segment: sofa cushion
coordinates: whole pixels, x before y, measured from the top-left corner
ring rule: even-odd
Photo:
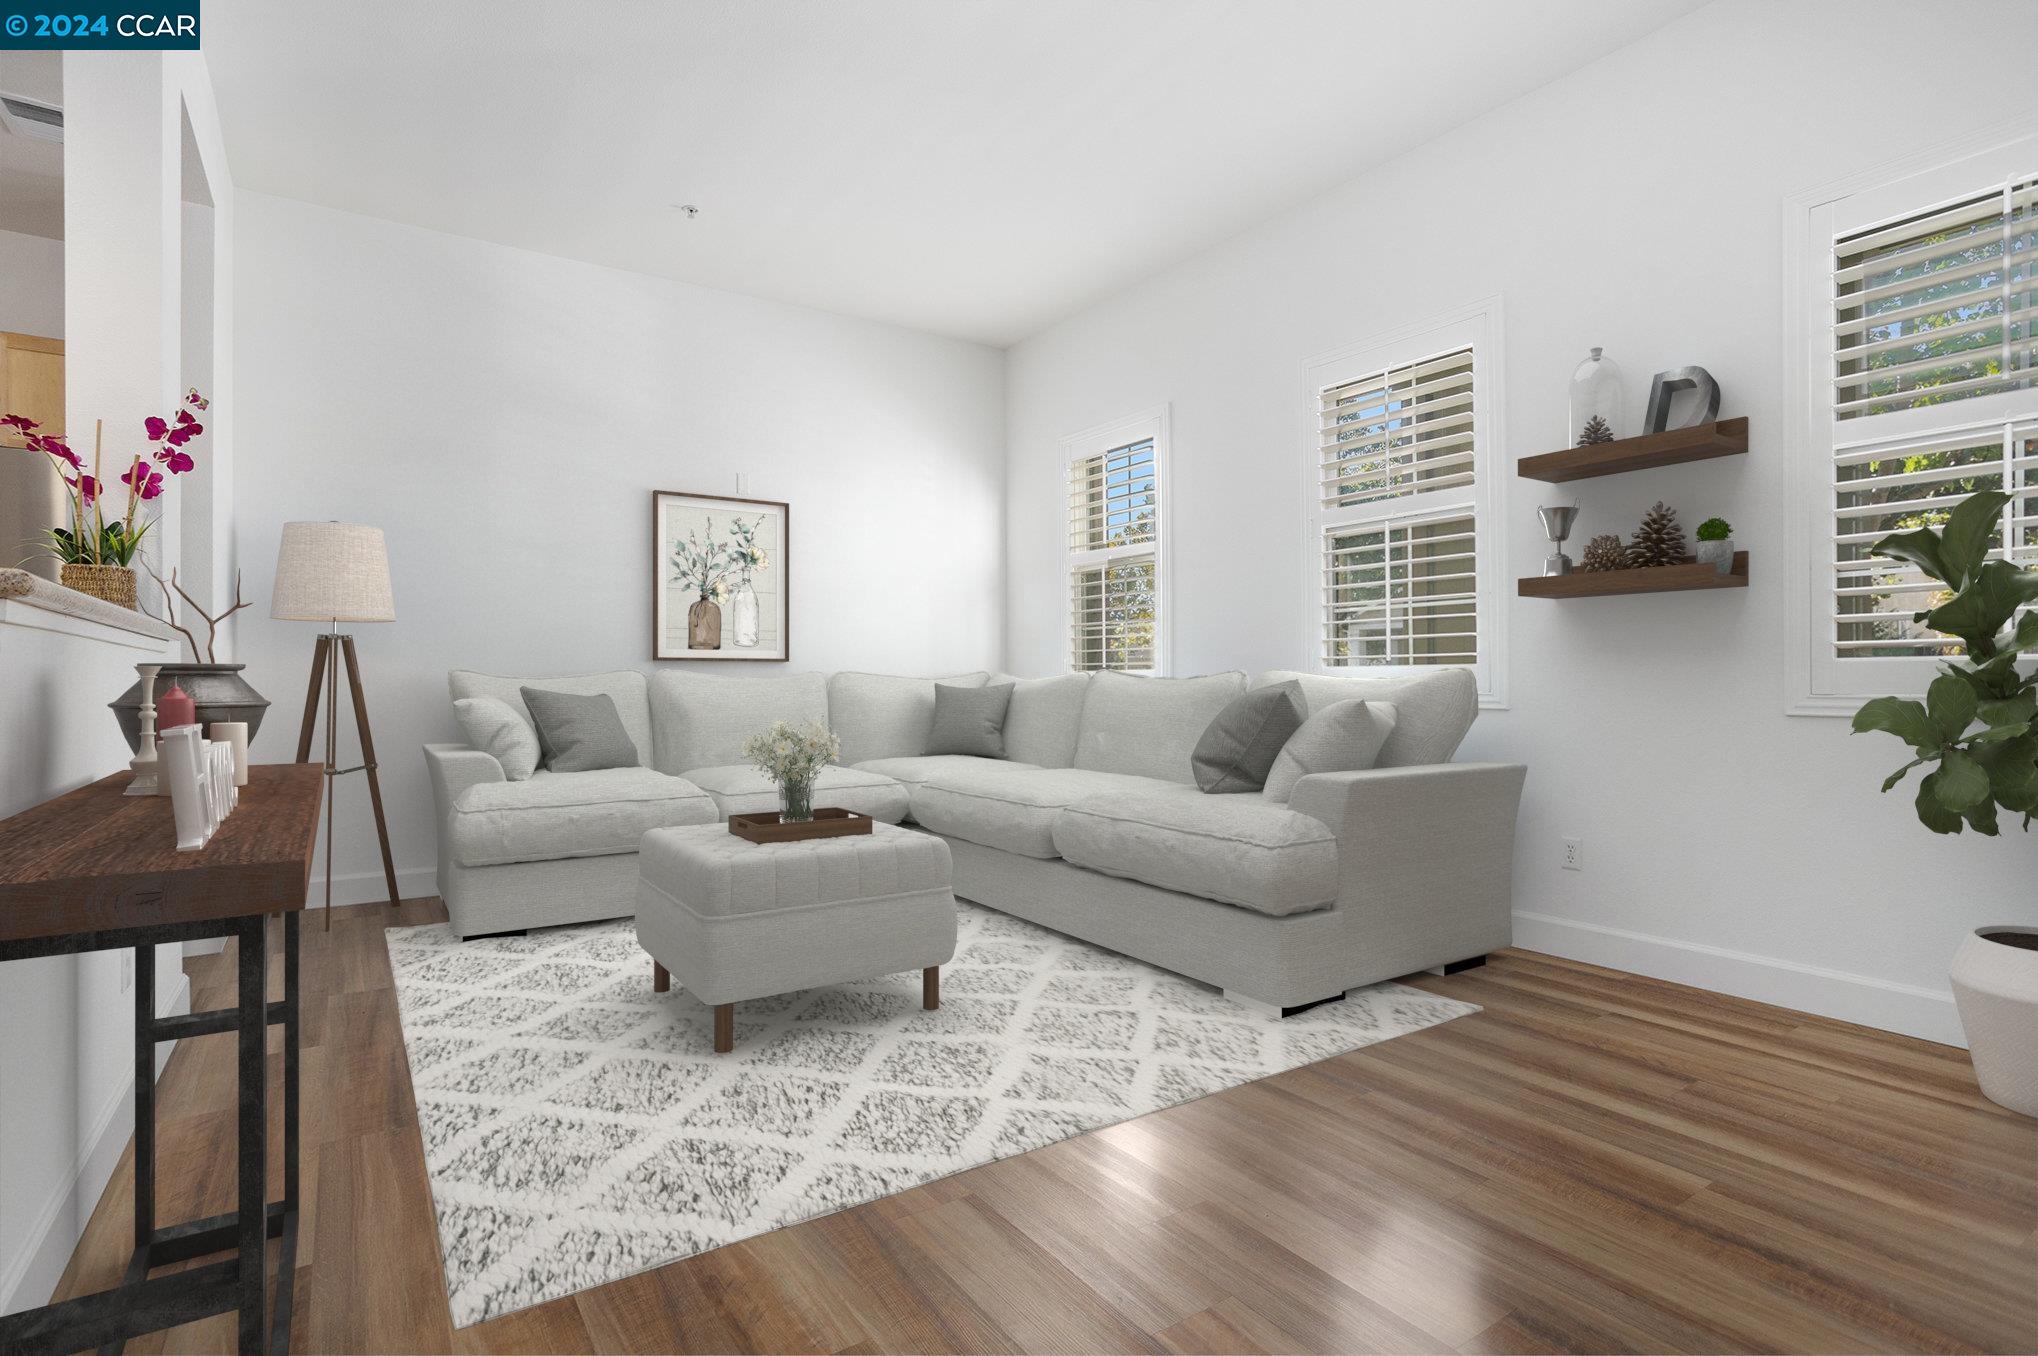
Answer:
[[[1199,789],[1208,794],[1242,793],[1261,790],[1277,757],[1304,720],[1306,712],[1296,684],[1280,684],[1249,691],[1229,701],[1200,736],[1192,752],[1192,770]]]
[[[510,781],[526,780],[535,772],[542,753],[533,725],[506,703],[492,697],[457,698],[453,705],[468,746],[494,757]]]
[[[1004,755],[1007,759],[1043,767],[1066,768],[1074,766],[1085,698],[1090,682],[1089,673],[1074,673],[1050,677],[1026,679],[994,678],[995,683],[1013,682],[1014,690],[1008,705],[1004,730]]]
[[[973,843],[1036,858],[1052,858],[1058,855],[1053,840],[1053,823],[1066,806],[1108,791],[1198,795],[1193,786],[1181,787],[1149,778],[1077,769],[1033,769],[990,760],[979,760],[980,766],[941,773],[913,790],[912,817],[926,829]]]
[[[907,816],[909,792],[903,784],[880,773],[831,764],[817,772],[813,796],[813,806],[844,808],[870,815],[873,819],[896,824]],[[751,765],[738,764],[692,769],[685,776],[712,797],[722,819],[734,814],[750,814],[779,810],[782,803],[778,788],[762,771]]]
[[[940,682],[935,688],[934,717],[923,752],[931,754],[953,754],[1001,758],[1004,752],[1003,730],[1014,684],[1008,683],[970,687]]]
[[[527,685],[551,691],[581,694],[605,693],[614,701],[619,717],[637,752],[639,763],[651,764],[653,752],[653,733],[644,674],[634,669],[552,677],[505,677],[457,669],[448,674],[452,699],[484,697],[504,702],[535,731],[536,727],[520,691]]]
[[[842,742],[842,762],[850,765],[878,758],[918,756],[927,752],[927,743],[935,709],[937,683],[968,688],[982,685],[990,675],[981,671],[938,678],[926,678],[839,671],[827,679],[827,723]]]
[[[537,730],[546,769],[557,772],[575,772],[644,765],[624,728],[612,698],[604,694],[580,694],[559,692],[528,685],[521,690]]]
[[[967,755],[932,754],[918,757],[873,759],[856,765],[858,769],[888,776],[910,787],[916,787],[942,774],[961,772],[988,765],[1010,768],[1032,770],[1034,765]]]
[[[819,673],[743,677],[717,677],[667,671],[653,675],[650,686],[650,718],[654,733],[653,767],[673,775],[686,775],[689,769],[734,765],[742,762],[744,740],[782,720],[797,727],[828,720],[827,680]]]
[[[487,782],[468,787],[453,800],[450,851],[462,866],[473,867],[636,852],[641,836],[650,829],[714,822],[715,802],[693,783],[639,767],[563,773],[541,771],[523,781]]]
[[[1188,784],[1195,782],[1191,760],[1197,741],[1220,711],[1247,688],[1244,674],[1229,673],[1190,678],[1145,678],[1104,671],[1093,674],[1085,697],[1074,766],[1079,769],[1148,777]]]
[[[1448,669],[1418,677],[1390,678],[1355,678],[1272,670],[1255,677],[1254,687],[1296,680],[1312,716],[1334,701],[1354,699],[1388,703],[1396,708],[1395,727],[1380,750],[1375,765],[1386,768],[1449,762],[1479,711],[1476,680],[1468,669]]]
[[[1320,821],[1258,797],[1111,792],[1084,799],[1065,809],[1054,822],[1053,843],[1062,858],[1073,864],[1163,888],[1279,916],[1326,907],[1335,901],[1338,888],[1337,844],[1333,832]]]
[[[1263,795],[1268,800],[1285,804],[1290,800],[1296,783],[1307,774],[1367,770],[1376,766],[1379,750],[1391,735],[1396,721],[1395,707],[1383,702],[1349,700],[1334,702],[1312,715],[1281,749],[1263,785]]]

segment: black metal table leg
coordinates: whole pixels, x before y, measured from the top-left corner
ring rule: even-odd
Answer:
[[[289,1349],[297,1235],[300,1212],[300,1018],[299,973],[301,912],[293,910],[283,914],[283,996],[282,1000],[284,1117],[282,1227],[269,1347],[273,1356],[285,1356]]]
[[[266,1340],[264,1254],[267,1234],[265,1173],[267,1140],[266,1101],[266,914],[243,920],[238,932],[238,1188],[238,1349],[242,1356],[261,1356]]]

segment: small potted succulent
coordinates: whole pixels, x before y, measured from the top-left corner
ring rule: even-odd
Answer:
[[[784,822],[801,822],[813,819],[813,789],[817,773],[840,757],[840,739],[817,720],[800,729],[780,720],[768,729],[750,737],[743,746],[742,754],[779,788],[782,803],[781,818]]]
[[[1697,563],[1713,563],[1718,573],[1723,576],[1732,573],[1735,551],[1731,526],[1724,518],[1712,517],[1700,524],[1695,531]]]
[[[2001,813],[2018,817],[2027,832],[2038,809],[2038,675],[2018,661],[2038,649],[2038,572],[1990,555],[2009,495],[1979,490],[1954,509],[1941,528],[1921,527],[1885,537],[1873,545],[1874,554],[1908,564],[1945,587],[1914,620],[1959,642],[1961,651],[1929,685],[1924,701],[1888,696],[1868,701],[1853,718],[1854,732],[1885,731],[1905,742],[1915,756],[1883,781],[1886,793],[1915,768],[1923,767],[1914,803],[1919,821],[1936,834],[1959,834],[1965,828],[1996,837]],[[2038,1113],[2038,927],[2011,923],[1980,928],[1967,935],[1952,961],[1951,982],[1980,1089],[1988,1098],[2028,1116]],[[2029,915],[2029,897],[2016,902]]]

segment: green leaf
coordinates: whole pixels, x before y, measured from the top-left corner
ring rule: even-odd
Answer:
[[[2022,737],[2030,732],[2032,725],[2028,722],[1993,727],[1975,736],[1967,742],[1972,745],[1984,745],[2006,741]]]
[[[1977,759],[1988,771],[1993,799],[2007,809],[2027,812],[2038,809],[2038,739],[2027,737],[1978,751]]]
[[[1925,621],[1933,629],[1962,638],[1970,653],[1986,658],[1994,657],[1996,635],[2019,608],[2038,598],[2038,571],[2028,571],[2003,560],[1992,560],[1983,565],[1973,579],[1955,598],[1926,614]]]
[[[1992,787],[1988,772],[1969,754],[1957,748],[1949,748],[1943,753],[1940,769],[1929,780],[1935,781],[1938,801],[1947,810],[1962,813],[1992,796]]]
[[[1971,495],[1953,511],[1941,530],[1940,554],[1943,563],[1952,573],[1939,576],[1957,591],[1964,588],[1982,567],[1987,555],[1991,537],[1995,535],[2001,520],[2001,510],[2010,500],[2010,496],[1997,491],[1980,491]]]
[[[1942,775],[1942,771],[1936,770],[1920,780],[1915,806],[1920,821],[1931,831],[1941,834],[1957,834],[1962,831],[1963,823],[1961,816],[1945,809],[1940,803],[1937,793],[1937,785]]]
[[[1933,579],[1951,583],[1949,568],[1944,559],[1940,535],[1929,528],[1920,528],[1887,536],[1877,541],[1870,550],[1874,554],[1915,564]]]
[[[1964,817],[1970,826],[1985,836],[1999,836],[1996,807],[1992,800],[1985,800],[1963,813]]]
[[[1998,727],[2029,722],[2038,717],[2038,690],[2027,689],[2008,698],[1981,700],[1977,706],[1977,717],[1989,727]]]
[[[2038,649],[2038,610],[2025,614],[2020,620],[2013,638],[2012,647],[2020,652]]]
[[[1929,717],[1924,706],[1915,700],[1893,697],[1883,697],[1870,700],[1854,716],[1852,726],[1854,733],[1880,730],[1892,733],[1921,753],[1935,753],[1943,742],[1936,725]]]
[[[1904,765],[1888,776],[1882,784],[1882,790],[1885,794],[1899,784],[1910,770],[1931,760],[1924,758],[1917,758]]]
[[[1927,709],[1933,723],[1938,729],[1942,743],[1959,739],[1974,719],[1978,704],[1976,690],[1966,679],[1953,674],[1943,674],[1930,684],[1927,695]]]

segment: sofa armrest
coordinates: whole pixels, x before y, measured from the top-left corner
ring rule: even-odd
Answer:
[[[1367,949],[1380,955],[1383,975],[1403,974],[1477,956],[1511,944],[1511,878],[1515,823],[1527,768],[1519,764],[1453,763],[1309,775],[1296,782],[1290,808],[1324,822],[1338,837],[1339,906]]]
[[[506,781],[506,775],[500,763],[493,755],[467,746],[452,744],[425,744],[423,748],[439,816],[442,824],[464,791],[475,785]]]

